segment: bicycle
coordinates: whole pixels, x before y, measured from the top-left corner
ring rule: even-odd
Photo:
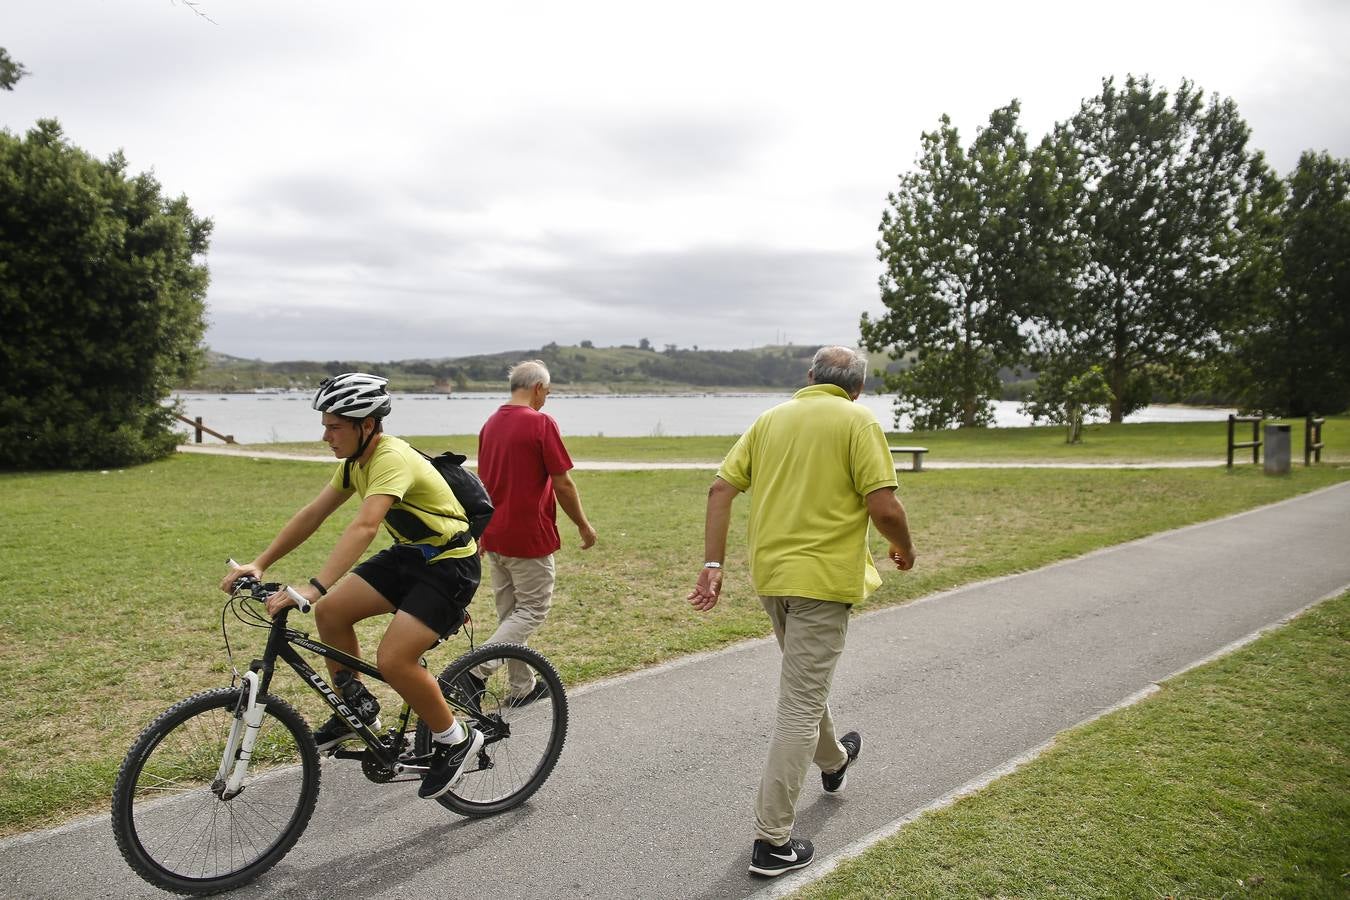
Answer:
[[[113,790],[112,827],[120,852],[134,871],[151,884],[177,893],[203,895],[229,890],[259,877],[283,858],[306,829],[315,807],[320,783],[320,756],[310,727],[294,706],[268,692],[279,658],[337,714],[350,721],[364,747],[352,750],[350,741],[324,752],[332,758],[359,760],[364,775],[375,784],[420,780],[431,757],[431,731],[404,702],[395,724],[378,734],[345,706],[342,696],[305,662],[297,647],[340,662],[343,666],[382,681],[378,668],[287,625],[290,608],[269,619],[259,604],[284,586],[246,578],[239,580],[222,610],[222,631],[234,677],[230,686],[201,692],[176,703],[151,722],[134,741],[118,771]],[[437,680],[455,715],[473,723],[484,735],[483,746],[459,783],[436,802],[461,815],[480,818],[515,808],[535,793],[550,776],[563,749],[568,721],[567,698],[558,672],[542,654],[521,644],[491,643],[474,648],[470,629],[470,649],[443,669]],[[242,675],[235,666],[226,622],[229,612],[246,625],[269,629],[265,650]],[[508,671],[522,667],[536,678],[536,689],[514,699],[507,691]],[[484,680],[471,671],[486,663],[496,666]],[[292,590],[302,613],[310,603]]]

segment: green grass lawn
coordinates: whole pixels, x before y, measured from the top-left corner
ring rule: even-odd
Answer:
[[[1072,462],[1095,463],[1170,460],[1211,460],[1217,465],[1226,464],[1227,422],[1186,422],[1086,425],[1081,444],[1066,445],[1062,426],[968,429],[888,434],[892,444],[928,446],[930,461],[989,462]],[[575,437],[566,438],[573,459],[603,461],[620,460],[698,462],[718,463],[733,444],[736,436],[667,437]],[[1350,462],[1350,416],[1329,417],[1323,429],[1323,463]],[[477,435],[413,436],[408,439],[426,451],[450,447],[473,457],[477,452]],[[1302,420],[1277,420],[1291,425],[1291,454],[1294,465],[1302,465],[1304,444]],[[318,441],[310,442],[258,445],[265,448],[328,455],[327,447]],[[1250,426],[1238,425],[1237,441],[1250,440]],[[1235,461],[1250,465],[1251,450],[1238,450]]]
[[[1350,888],[1350,593],[1311,609],[1293,623],[1224,658],[1166,682],[1159,693],[1141,703],[1064,734],[1045,755],[948,808],[928,813],[794,896],[801,900],[907,898],[1345,898]],[[850,776],[850,789],[866,789],[864,769]]]
[[[14,832],[105,804],[114,770],[135,732],[174,699],[228,680],[219,622],[224,595],[215,588],[228,556],[247,560],[324,484],[326,470],[311,463],[181,455],[149,466],[106,472],[0,474],[4,561],[0,578],[0,775],[0,831]],[[1113,471],[989,470],[934,471],[902,478],[901,494],[910,511],[920,558],[914,573],[890,573],[869,606],[894,604],[971,581],[1029,569],[1146,534],[1246,509],[1349,478],[1350,469],[1325,464],[1274,479],[1253,468]],[[569,684],[608,676],[766,633],[766,621],[748,586],[743,545],[745,502],[737,503],[725,599],[714,615],[693,615],[684,600],[701,562],[703,509],[710,474],[696,471],[583,472],[574,475],[601,541],[583,554],[565,528],[554,613],[534,643],[555,661]],[[272,577],[302,581],[316,570],[347,519],[341,512],[313,541],[277,566]],[[490,594],[484,586],[473,606],[481,640],[491,631]],[[255,651],[260,634],[237,627],[230,634],[244,665]],[[313,715],[318,707],[286,676],[279,691]],[[442,661],[465,646],[459,637],[441,652]],[[368,647],[382,625],[366,629]]]

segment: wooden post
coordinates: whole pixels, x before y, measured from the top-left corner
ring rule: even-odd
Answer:
[[[203,426],[202,417],[198,416],[195,419],[195,442],[199,444],[203,443]]]
[[[1309,413],[1305,419],[1304,453],[1305,459],[1305,466],[1309,466],[1313,461],[1320,463],[1321,459],[1321,451],[1323,447],[1322,434],[1322,429],[1325,419]]]

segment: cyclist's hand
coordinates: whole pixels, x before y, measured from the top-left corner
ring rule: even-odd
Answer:
[[[243,577],[252,577],[258,580],[262,580],[263,570],[251,563],[240,566],[232,567],[230,571],[222,581],[220,586],[222,591],[228,594],[233,593],[237,581]]]
[[[700,611],[707,611],[712,609],[718,602],[722,585],[723,575],[722,569],[702,568],[695,589],[688,595],[687,599],[694,608]]]

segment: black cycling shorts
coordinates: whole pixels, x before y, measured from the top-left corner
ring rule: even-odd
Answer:
[[[480,582],[481,570],[478,555],[428,562],[420,549],[410,545],[395,545],[378,553],[356,566],[353,571],[396,608],[416,617],[443,638],[457,631],[464,622],[466,611]]]

